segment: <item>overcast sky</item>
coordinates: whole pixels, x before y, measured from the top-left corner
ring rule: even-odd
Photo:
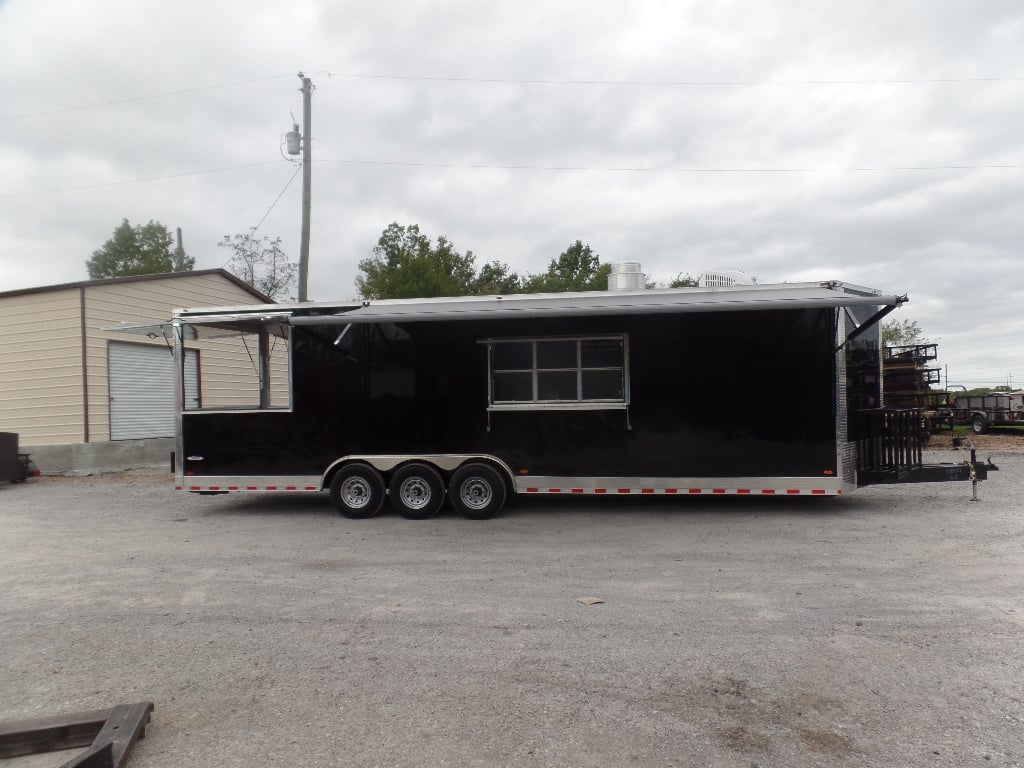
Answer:
[[[1019,0],[700,0],[490,0],[433,0],[421,2],[119,0],[0,0],[0,291],[87,279],[85,262],[123,219],[182,227],[186,249],[200,268],[223,267],[230,254],[216,243],[260,223],[258,234],[282,238],[287,255],[298,260],[302,175],[282,153],[283,134],[303,118],[299,71],[313,79],[313,174],[310,299],[354,297],[357,268],[388,223],[416,224],[433,239],[442,234],[485,261],[502,260],[521,272],[540,272],[576,238],[588,242],[604,261],[638,261],[655,281],[722,267],[749,272],[761,283],[837,279],[911,297],[895,317],[914,319],[938,347],[951,384],[1024,384],[1024,4]]]

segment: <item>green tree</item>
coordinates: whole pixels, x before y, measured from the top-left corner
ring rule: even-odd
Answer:
[[[691,277],[689,273],[684,275],[680,273],[671,281],[668,287],[670,288],[691,287],[697,287],[699,283],[697,278]]]
[[[420,232],[418,225],[403,226],[394,221],[383,232],[372,252],[373,256],[359,262],[358,267],[362,273],[356,279],[356,287],[362,297],[370,299],[410,298],[466,295],[475,293],[478,280],[474,264],[476,258],[470,250],[461,255],[449,240],[442,236],[437,238],[436,245],[432,246],[429,238]]]
[[[153,274],[193,270],[195,258],[183,255],[179,264],[173,249],[174,238],[165,226],[152,220],[148,224],[134,227],[124,218],[121,224],[115,229],[112,237],[99,249],[95,251],[86,263],[89,277],[95,279],[125,276]]]
[[[473,293],[477,295],[506,295],[521,293],[525,290],[525,280],[511,269],[508,265],[496,260],[482,266],[476,279]]]
[[[881,323],[881,338],[883,347],[905,346],[930,343],[925,339],[917,322],[909,319],[899,321],[894,319]]]
[[[606,290],[612,265],[600,263],[600,257],[592,251],[591,247],[578,240],[572,244],[556,259],[550,261],[547,273],[531,276],[526,282],[526,289],[530,292],[553,292]]]
[[[578,240],[551,262],[546,273],[524,277],[516,273],[505,263],[497,261],[486,262],[477,273],[474,254],[470,251],[460,254],[449,240],[442,236],[433,244],[417,225],[404,226],[394,222],[384,230],[372,252],[372,256],[359,262],[360,273],[354,282],[361,297],[369,299],[413,298],[472,295],[507,295],[526,292],[546,292],[606,290],[611,266],[603,263],[590,247]]]
[[[227,248],[233,253],[227,268],[246,283],[257,290],[278,301],[287,299],[291,290],[296,284],[298,265],[288,260],[281,247],[281,238],[257,237],[254,228],[243,234],[226,235],[217,246]]]

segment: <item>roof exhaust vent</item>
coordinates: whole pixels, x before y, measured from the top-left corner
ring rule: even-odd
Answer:
[[[753,277],[743,272],[735,270],[713,270],[701,274],[698,280],[699,287],[710,288],[730,287],[736,285],[753,285],[757,282]]]
[[[608,279],[608,291],[629,291],[642,290],[646,289],[645,276],[641,270],[640,262],[618,262],[612,264]]]

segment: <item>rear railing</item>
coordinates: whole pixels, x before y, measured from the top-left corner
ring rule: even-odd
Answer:
[[[922,466],[924,441],[920,409],[890,409],[880,408],[859,411],[857,415],[858,422],[857,461],[858,478],[863,481],[878,482],[884,476],[891,480],[897,480],[908,475],[914,468]]]

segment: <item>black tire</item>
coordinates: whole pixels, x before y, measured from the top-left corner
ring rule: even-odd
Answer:
[[[385,498],[385,483],[380,473],[370,465],[359,463],[345,465],[335,473],[330,486],[330,501],[343,516],[353,519],[364,519],[372,517],[380,511]]]
[[[395,470],[391,477],[388,488],[392,507],[405,518],[418,520],[430,518],[437,514],[444,502],[445,488],[440,475],[433,467],[425,463],[413,462],[402,466]]]
[[[987,428],[986,420],[982,415],[978,414],[973,416],[971,424],[971,428],[974,434],[983,434]]]
[[[479,463],[472,463],[463,466],[454,473],[449,484],[448,493],[450,501],[454,509],[466,518],[479,520],[492,518],[500,512],[504,505],[507,497],[507,489],[503,478],[497,470],[487,464]]]

